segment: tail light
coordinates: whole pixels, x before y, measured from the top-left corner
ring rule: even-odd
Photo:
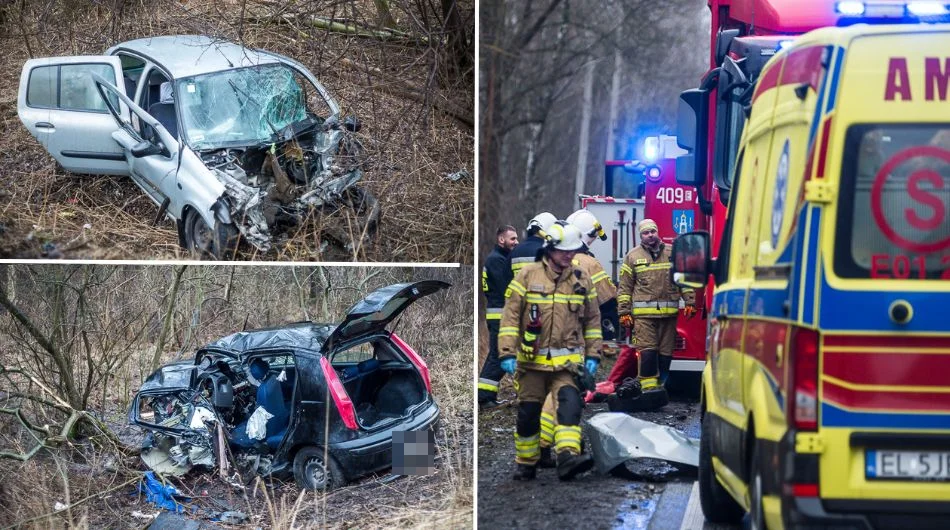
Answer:
[[[396,345],[410,360],[420,373],[424,381],[427,390],[431,395],[432,391],[429,372],[427,365],[423,359],[406,343],[394,333],[392,333],[391,338]]]
[[[788,417],[791,426],[798,430],[816,430],[818,417],[818,354],[819,334],[813,330],[799,328],[794,331],[792,339],[792,356],[791,361],[792,375],[791,394],[789,398],[789,406]]]
[[[325,357],[321,357],[320,360],[321,367],[327,384],[328,389],[334,401],[344,423],[347,428],[354,430],[358,428],[355,410],[353,404],[329,360]]]

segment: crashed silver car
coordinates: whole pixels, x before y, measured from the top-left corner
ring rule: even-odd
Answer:
[[[380,210],[374,196],[357,185],[362,176],[363,149],[354,134],[361,127],[357,118],[341,118],[339,106],[311,72],[291,58],[203,36],[164,36],[127,41],[108,49],[105,55],[29,59],[22,69],[18,98],[18,117],[63,168],[74,173],[128,175],[159,207],[158,219],[166,215],[176,222],[181,245],[204,257],[223,258],[231,256],[242,238],[262,252],[269,250],[279,228],[297,224],[316,208],[353,208],[360,223],[353,237],[339,229],[327,233],[344,246],[368,237],[375,230]]]

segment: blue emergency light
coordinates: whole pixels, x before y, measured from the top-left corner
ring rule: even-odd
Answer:
[[[836,9],[837,13],[847,16],[861,16],[865,11],[865,3],[861,1],[846,0],[848,1],[840,1],[836,3]]]
[[[652,136],[647,138],[644,140],[643,157],[647,162],[652,162],[658,159],[659,155],[659,137]]]
[[[661,169],[657,166],[650,166],[646,171],[646,177],[654,181],[658,181],[661,174]]]
[[[939,16],[948,14],[948,10],[946,6],[943,2],[933,1],[911,1],[906,4],[906,8],[909,14],[920,17],[927,16]]]
[[[916,18],[941,17],[949,15],[948,2],[944,0],[889,1],[868,2],[857,0],[843,0],[835,3],[835,12],[844,17],[864,17],[868,19],[876,19],[880,23],[890,19],[898,22],[907,17]]]

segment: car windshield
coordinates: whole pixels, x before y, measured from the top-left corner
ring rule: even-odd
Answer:
[[[303,120],[307,115],[305,88],[300,85],[293,69],[281,64],[276,64],[225,71],[182,79],[178,83],[176,94],[183,122],[183,128],[188,144],[195,149],[207,148],[225,145],[248,145],[270,141],[277,131],[293,123]]]

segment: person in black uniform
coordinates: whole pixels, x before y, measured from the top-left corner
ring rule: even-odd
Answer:
[[[541,260],[540,254],[545,242],[546,232],[556,223],[557,219],[554,215],[548,212],[543,212],[538,214],[530,220],[527,227],[525,240],[512,249],[510,256],[511,260],[511,268],[513,276],[517,274],[525,265]]]
[[[489,335],[489,352],[481,370],[477,384],[478,392],[478,401],[480,409],[488,409],[498,406],[497,395],[499,384],[504,372],[501,368],[498,357],[498,339],[499,325],[505,302],[505,291],[513,277],[509,256],[512,249],[519,244],[516,229],[508,224],[499,228],[496,233],[496,245],[485,261],[482,271],[482,289],[486,297],[486,318]]]

